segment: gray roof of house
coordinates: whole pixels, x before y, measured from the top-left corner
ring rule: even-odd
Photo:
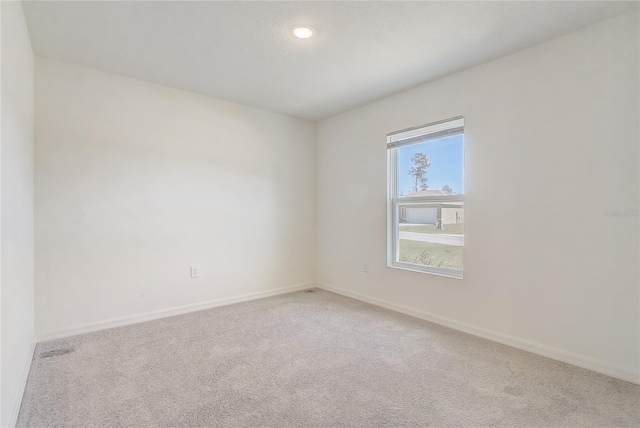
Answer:
[[[450,193],[440,190],[425,190],[423,191],[419,191],[411,193],[404,195],[409,197],[416,196],[433,196],[452,195],[456,195],[456,192]]]

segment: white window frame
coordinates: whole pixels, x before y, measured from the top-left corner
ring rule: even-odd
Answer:
[[[463,270],[421,265],[397,261],[399,257],[398,241],[400,220],[400,208],[413,206],[454,207],[464,207],[464,195],[410,196],[400,196],[398,185],[398,157],[397,148],[459,134],[464,134],[464,118],[460,116],[453,118],[436,122],[430,124],[391,133],[387,137],[387,175],[388,179],[387,216],[387,267],[442,276],[459,279],[463,279]]]

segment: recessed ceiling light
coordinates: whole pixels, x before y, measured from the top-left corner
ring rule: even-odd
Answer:
[[[295,26],[292,31],[295,37],[302,39],[307,39],[313,36],[315,32],[315,28],[308,26]]]

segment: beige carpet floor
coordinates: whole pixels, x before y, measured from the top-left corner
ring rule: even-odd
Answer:
[[[39,344],[36,349],[19,417],[18,426],[39,427],[451,427],[505,426],[510,427],[640,426],[640,387],[632,384],[475,337],[324,291],[293,293]]]

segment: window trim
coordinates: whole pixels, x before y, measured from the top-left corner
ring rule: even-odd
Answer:
[[[425,125],[387,134],[387,267],[463,280],[463,269],[457,269],[420,265],[398,261],[398,245],[400,206],[423,204],[452,204],[464,202],[464,195],[412,196],[399,196],[398,179],[398,148],[405,146],[442,138],[453,135],[464,134],[464,119],[462,116],[440,121]]]

